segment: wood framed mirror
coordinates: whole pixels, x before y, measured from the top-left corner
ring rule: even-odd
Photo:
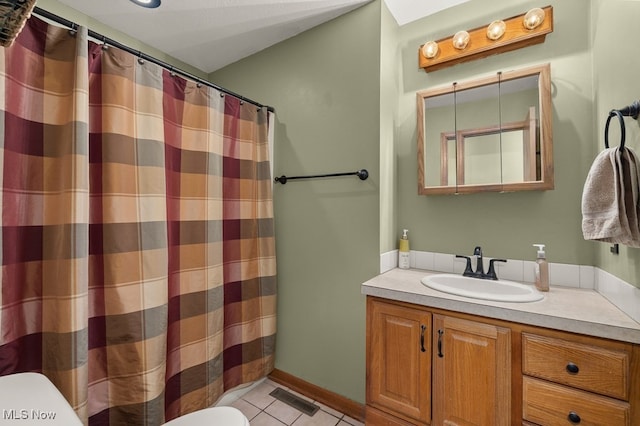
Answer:
[[[552,117],[550,86],[550,66],[546,65],[502,73],[475,80],[417,92],[418,128],[418,191],[420,195],[537,190],[548,190],[554,188],[553,165]]]

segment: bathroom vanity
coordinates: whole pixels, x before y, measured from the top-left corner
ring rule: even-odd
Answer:
[[[493,302],[451,295],[425,287],[420,281],[429,271],[395,269],[362,284],[362,291],[367,297],[367,392],[366,423],[373,425],[557,425],[578,424],[615,426],[640,424],[640,326],[595,291],[553,287],[543,300],[530,303]]]

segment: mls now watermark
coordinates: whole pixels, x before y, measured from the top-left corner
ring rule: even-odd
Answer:
[[[2,409],[2,420],[40,420],[44,421],[49,420],[55,420],[57,412],[51,411],[47,411],[36,409]]]

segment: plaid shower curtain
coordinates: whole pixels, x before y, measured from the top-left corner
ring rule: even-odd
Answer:
[[[86,423],[100,425],[155,425],[214,403],[225,390],[263,377],[273,369],[275,342],[275,250],[268,145],[268,111],[187,80],[123,51],[89,42],[84,27],[75,34],[32,17],[12,46],[0,51],[0,166],[1,210],[0,375],[29,371],[46,373]]]

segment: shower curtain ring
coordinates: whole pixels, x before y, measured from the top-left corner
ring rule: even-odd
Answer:
[[[619,148],[624,149],[625,140],[626,136],[626,132],[624,120],[622,113],[618,110],[611,110],[605,124],[605,148],[609,148],[608,138],[609,128],[610,121],[613,116],[617,116],[619,120],[621,131],[621,139]]]

